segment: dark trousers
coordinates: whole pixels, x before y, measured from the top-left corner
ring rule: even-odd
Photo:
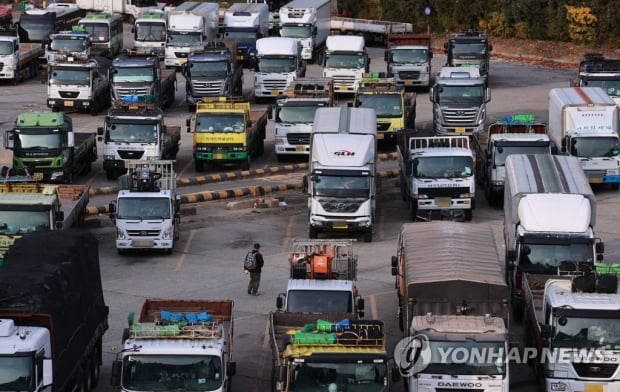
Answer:
[[[260,281],[261,273],[257,272],[250,272],[250,281],[248,287],[248,293],[251,294],[257,294],[258,292]]]

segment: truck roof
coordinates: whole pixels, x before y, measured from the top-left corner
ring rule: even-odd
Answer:
[[[365,49],[365,41],[363,36],[345,35],[329,35],[326,40],[326,50],[333,52],[343,51],[350,52],[363,52]]]
[[[438,78],[445,79],[457,79],[461,80],[472,79],[477,79],[481,77],[479,69],[475,67],[442,67],[438,74]]]
[[[374,109],[368,108],[334,107],[328,108],[319,108],[315,113],[312,133],[330,133],[334,134],[339,133],[376,135],[376,113]]]
[[[572,289],[572,280],[564,279],[549,279],[545,285],[545,302],[549,304],[553,307],[564,307],[576,310],[582,309],[593,310],[620,310],[620,293],[582,292],[577,292]],[[616,278],[616,290],[617,288],[617,279],[615,276],[611,278]]]
[[[319,77],[315,78],[306,77],[302,78],[299,78],[292,82],[284,91],[281,97],[277,99],[288,98],[327,98],[331,100],[333,97],[333,79],[329,78],[321,78]]]
[[[451,338],[457,337],[463,340],[468,339],[472,339],[476,341],[504,341],[508,330],[503,319],[499,317],[473,316],[461,315],[434,315],[429,315],[413,317],[410,329],[412,333],[418,333],[422,332],[431,339],[435,337],[445,337],[447,333]]]
[[[300,42],[295,38],[281,37],[267,37],[265,38],[261,38],[256,41],[256,51],[257,55],[294,55],[298,54]]]
[[[554,88],[549,91],[549,99],[555,99],[562,105],[570,106],[585,105],[617,106],[616,104],[610,96],[600,87],[569,87],[565,88]]]
[[[433,137],[409,137],[408,142],[408,146],[410,157],[413,158],[419,156],[455,155],[463,155],[472,156],[474,152],[470,149],[469,138],[466,136],[437,136]]]
[[[232,3],[226,10],[226,14],[235,16],[234,13],[261,13],[267,11],[268,13],[268,4],[259,2],[257,3]],[[238,16],[249,16],[242,14]]]
[[[67,121],[70,121],[70,117],[62,113],[43,111],[35,111],[31,112],[26,112],[18,114],[16,121],[16,127],[18,128],[22,127],[26,128],[31,127],[47,127],[58,128]]]
[[[300,291],[342,291],[353,292],[354,288],[354,283],[352,280],[330,279],[322,280],[324,279],[288,279],[287,291],[295,290]]]
[[[280,10],[289,8],[293,9],[308,8],[320,8],[326,4],[330,5],[332,1],[328,0],[293,0],[281,6]]]
[[[126,67],[137,67],[152,66],[155,64],[159,64],[159,58],[156,56],[142,54],[135,52],[125,51],[122,55],[115,58],[112,62],[112,67],[117,67],[121,66]]]
[[[590,53],[585,55],[585,59],[580,61],[579,67],[579,71],[585,73],[616,73],[620,72],[620,58],[606,58],[601,54]]]

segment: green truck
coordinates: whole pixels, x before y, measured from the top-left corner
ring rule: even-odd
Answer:
[[[72,119],[67,114],[48,111],[33,111],[19,114],[14,129],[5,131],[4,138],[4,148],[14,151],[12,161],[13,169],[21,169],[31,176],[41,178],[44,182],[65,183],[72,183],[75,175],[84,175],[90,172],[92,164],[97,158],[96,133],[78,133],[74,132]]]

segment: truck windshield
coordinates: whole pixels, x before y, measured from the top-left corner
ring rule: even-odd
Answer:
[[[79,25],[84,27],[87,32],[91,33],[93,42],[101,43],[105,43],[109,42],[110,36],[110,26],[105,23],[80,23]]]
[[[424,371],[424,373],[440,374],[458,376],[456,375],[477,375],[506,376],[505,359],[505,342],[477,342],[471,339],[467,339],[464,341],[437,341],[433,340],[429,341],[429,346],[431,350],[431,357],[430,362]]]
[[[457,57],[460,55],[473,55],[471,54],[480,55],[485,55],[487,52],[487,47],[486,43],[459,43],[457,44],[453,44],[452,49],[453,54]]]
[[[61,136],[57,133],[50,134],[51,130],[47,129],[33,129],[30,131],[27,129],[21,129],[21,132],[15,134],[15,138],[16,148],[23,149],[59,149],[61,146]],[[34,132],[48,132],[44,134],[38,134]]]
[[[402,100],[400,94],[358,94],[356,97],[356,106],[375,109],[377,117],[384,118],[397,118],[402,116],[402,106],[401,104]]]
[[[312,106],[283,106],[279,109],[276,120],[279,122],[288,123],[313,123],[315,113],[319,106],[314,105]]]
[[[312,33],[312,29],[310,25],[282,25],[280,29],[280,37],[299,38],[306,38],[311,37]]]
[[[326,63],[325,68],[349,68],[360,69],[365,67],[365,59],[363,54],[337,54],[333,53],[326,56]]]
[[[572,139],[571,155],[579,157],[610,157],[619,155],[618,144],[618,139],[615,137],[579,137]]]
[[[554,319],[554,334],[552,338],[552,346],[557,347],[584,348],[599,348],[603,349],[616,350],[620,349],[620,319],[587,317],[565,317],[561,316]]]
[[[393,49],[391,52],[391,62],[398,64],[415,64],[424,63],[428,62],[429,58],[429,51],[425,49],[406,49]]]
[[[21,356],[11,355],[9,356],[0,356],[0,390],[5,391],[30,391],[34,390],[34,368],[32,356]]]
[[[275,73],[284,72],[294,72],[296,67],[295,66],[295,57],[277,58],[268,58],[262,57],[257,60],[257,64],[259,72],[277,72]]]
[[[229,63],[226,61],[200,61],[196,62],[192,61],[190,64],[190,71],[192,75],[197,76],[226,76],[228,72],[229,68]]]
[[[385,364],[380,362],[370,363],[358,363],[328,362],[324,363],[306,362],[292,365],[292,372],[290,376],[290,386],[287,390],[292,391],[315,392],[322,392],[330,390],[339,391],[350,391],[381,392],[386,391],[387,375],[387,368]],[[336,387],[329,387],[332,383]]]
[[[21,209],[0,210],[0,234],[6,235],[15,234],[23,234],[31,232],[51,229],[50,224],[50,214],[49,207],[47,210],[31,211],[27,210],[28,205]]]
[[[135,39],[136,41],[155,42],[165,42],[166,38],[166,27],[164,23],[158,22],[136,22]]]
[[[457,86],[443,85],[438,88],[438,102],[445,103],[469,103],[478,105],[483,103],[484,92],[484,88],[482,85],[468,86]]]
[[[201,133],[213,132],[216,133],[222,133],[229,132],[240,133],[244,132],[244,114],[222,114],[210,113],[208,114],[198,114],[196,122],[196,132]]]
[[[323,175],[315,177],[314,182],[314,191],[316,196],[341,197],[368,197],[370,190],[370,178],[366,176],[362,177],[363,176],[328,176]]]
[[[50,48],[52,51],[69,52],[82,52],[87,49],[86,40],[84,37],[77,38],[65,37],[57,37],[52,40],[50,44]]]
[[[154,80],[153,71],[152,67],[119,67],[114,69],[112,79],[114,83],[135,82],[151,82]]]
[[[169,391],[173,390],[192,391],[209,391],[219,389],[223,381],[221,359],[215,356],[181,355],[131,355],[124,358],[122,373],[122,386],[124,390],[143,391]]]
[[[513,154],[550,154],[549,144],[545,146],[502,146],[495,150],[494,163],[497,166],[505,166],[505,161],[507,156]]]
[[[473,158],[466,156],[444,156],[442,157],[425,157],[415,158],[412,162],[412,172],[414,177],[422,179],[440,179],[467,178],[473,176]]]
[[[564,244],[541,244],[528,242],[523,245],[520,252],[519,269],[524,272],[535,273],[556,273],[558,268],[562,262],[567,261],[593,263],[594,257],[592,244],[583,242],[575,242]]]
[[[12,42],[8,41],[0,41],[0,55],[9,55],[13,53],[13,46]]]
[[[588,77],[584,82],[582,86],[593,87],[601,87],[605,91],[606,91],[608,95],[613,96],[620,96],[620,78],[613,80],[608,80],[593,78]]]
[[[170,46],[185,47],[196,46],[194,45],[202,43],[202,35],[199,33],[187,33],[173,32],[169,32],[167,44]]]
[[[248,44],[255,44],[257,37],[257,33],[253,31],[226,31],[225,34],[225,38],[228,39],[236,40],[239,45],[239,43]]]
[[[50,83],[58,85],[77,85],[90,86],[90,69],[86,68],[58,67],[53,66],[49,75]]]
[[[286,306],[288,312],[307,312],[336,313],[349,313],[353,311],[352,306],[353,299],[351,291],[313,290],[289,290],[287,293]]]
[[[171,213],[170,211],[171,207],[169,199],[163,197],[159,198],[139,197],[123,197],[118,199],[117,214],[117,219],[170,219]]]
[[[114,122],[108,128],[106,136],[107,141],[116,142],[134,143],[138,142],[147,143],[157,143],[158,139],[158,125],[156,124],[128,123]]]

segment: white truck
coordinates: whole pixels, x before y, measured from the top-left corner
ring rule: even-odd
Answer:
[[[254,94],[256,102],[268,98],[274,98],[283,93],[286,88],[296,79],[305,76],[306,70],[306,65],[301,56],[301,43],[297,40],[293,38],[273,37],[261,38],[256,41],[256,50],[254,76]]]
[[[384,59],[387,65],[387,73],[394,78],[395,85],[406,89],[416,87],[430,88],[431,84],[431,62],[433,55],[431,48],[431,35],[429,31],[428,33],[401,33],[388,35],[388,48],[384,53]]]
[[[195,2],[184,2],[169,13],[168,20],[168,33],[167,42],[165,46],[165,55],[164,62],[166,67],[181,67],[186,61],[190,53],[203,50],[207,42],[216,38],[219,30],[219,3]]]
[[[285,293],[280,293],[277,298],[276,305],[278,312],[295,313],[335,313],[348,314],[355,318],[364,318],[364,301],[361,297],[356,286],[358,256],[353,251],[353,239],[294,239],[293,248],[289,258],[290,274]]]
[[[509,312],[508,303],[509,292],[503,274],[503,269],[491,225],[473,225],[465,223],[437,221],[422,224],[406,223],[401,227],[395,256],[391,256],[392,275],[396,277],[396,286],[399,303],[399,323],[405,339],[411,345],[402,347],[413,351],[405,358],[398,359],[401,351],[395,350],[396,362],[405,378],[408,391],[459,391],[470,390],[490,392],[509,392],[509,361],[505,360],[509,348],[508,319]],[[408,366],[411,358],[426,358],[425,368]]]
[[[422,219],[432,219],[438,212],[441,217],[445,216],[456,219],[471,220],[475,206],[475,193],[474,154],[470,147],[469,138],[465,136],[412,137],[410,132],[402,132],[398,134],[397,147],[397,155],[400,171],[400,190],[402,199],[408,203],[410,218],[415,221],[423,211]]]
[[[122,347],[112,365],[111,385],[123,391],[146,392],[156,390],[173,390],[230,392],[232,379],[236,371],[236,363],[232,361],[234,321],[233,308],[234,300],[178,299],[148,299],[144,302],[137,322],[133,313],[129,314],[130,325],[123,332]]]
[[[279,13],[280,37],[296,38],[302,43],[302,58],[310,62],[316,62],[323,52],[326,40],[330,33],[331,4],[331,0],[293,0],[280,8]]]
[[[616,103],[620,105],[620,59],[616,58],[607,58],[598,53],[588,53],[583,60],[580,61],[578,72],[575,78],[571,80],[571,87],[601,87]]]
[[[161,250],[169,254],[172,253],[175,242],[179,239],[180,226],[180,199],[176,192],[176,175],[173,167],[174,161],[125,161],[128,173],[119,177],[119,190],[116,201],[109,205],[110,217],[117,228],[116,247],[119,255],[128,250],[151,249]]]
[[[76,27],[73,31],[64,31],[49,35],[49,37],[44,41],[43,45],[45,49],[45,62],[49,64],[54,61],[57,54],[81,57],[87,58],[91,55],[92,35],[84,30]]]
[[[359,36],[336,35],[327,37],[325,52],[322,60],[323,70],[321,76],[334,79],[335,93],[345,93],[352,94],[356,92],[364,73],[369,72],[370,59],[366,51],[364,38]]]
[[[557,155],[528,155],[514,154],[506,157],[506,172],[504,188],[504,234],[507,281],[511,287],[514,317],[518,320],[523,316],[523,274],[555,274],[562,262],[567,261],[587,264],[591,266],[603,260],[604,244],[595,236],[596,216],[596,199],[577,158]]]
[[[491,92],[486,83],[486,78],[482,77],[477,67],[443,67],[438,74],[433,85],[430,90],[429,98],[433,105],[433,128],[435,133],[439,135],[469,135],[485,131],[487,124],[487,104],[491,99]]]
[[[618,189],[620,185],[620,152],[618,144],[618,108],[615,102],[599,87],[552,88],[549,93],[549,132],[551,139],[560,152],[564,154],[577,157],[590,183],[595,184],[609,184],[614,189]]]
[[[36,76],[39,70],[39,58],[45,55],[40,43],[20,43],[20,38],[15,27],[0,27],[0,63],[3,64],[0,70],[0,80],[12,80],[13,84],[17,84],[23,79]]]
[[[165,46],[167,41],[168,27],[168,16],[166,11],[155,8],[142,12],[135,21],[132,30],[134,37],[133,50],[139,53],[148,54],[154,53],[161,57],[165,57]]]
[[[245,68],[254,68],[254,58],[256,54],[256,41],[261,38],[269,36],[269,6],[265,3],[256,2],[256,3],[249,2],[247,3],[232,3],[226,10],[224,16],[224,39],[237,40],[237,61],[241,62]]]
[[[376,127],[376,114],[374,110],[365,108],[335,107],[331,108],[320,108],[316,111],[310,141],[310,161],[309,174],[303,177],[304,192],[308,194],[309,238],[316,238],[319,233],[327,232],[338,233],[361,233],[365,242],[371,242],[375,218],[375,205],[378,179],[376,175],[377,148]]]
[[[312,125],[316,111],[320,108],[333,106],[333,80],[326,78],[299,78],[288,87],[281,96],[277,97],[275,104],[269,108],[268,119],[274,119],[275,145],[275,151],[278,161],[282,161],[289,156],[309,155],[310,145],[310,135],[312,131]]]

